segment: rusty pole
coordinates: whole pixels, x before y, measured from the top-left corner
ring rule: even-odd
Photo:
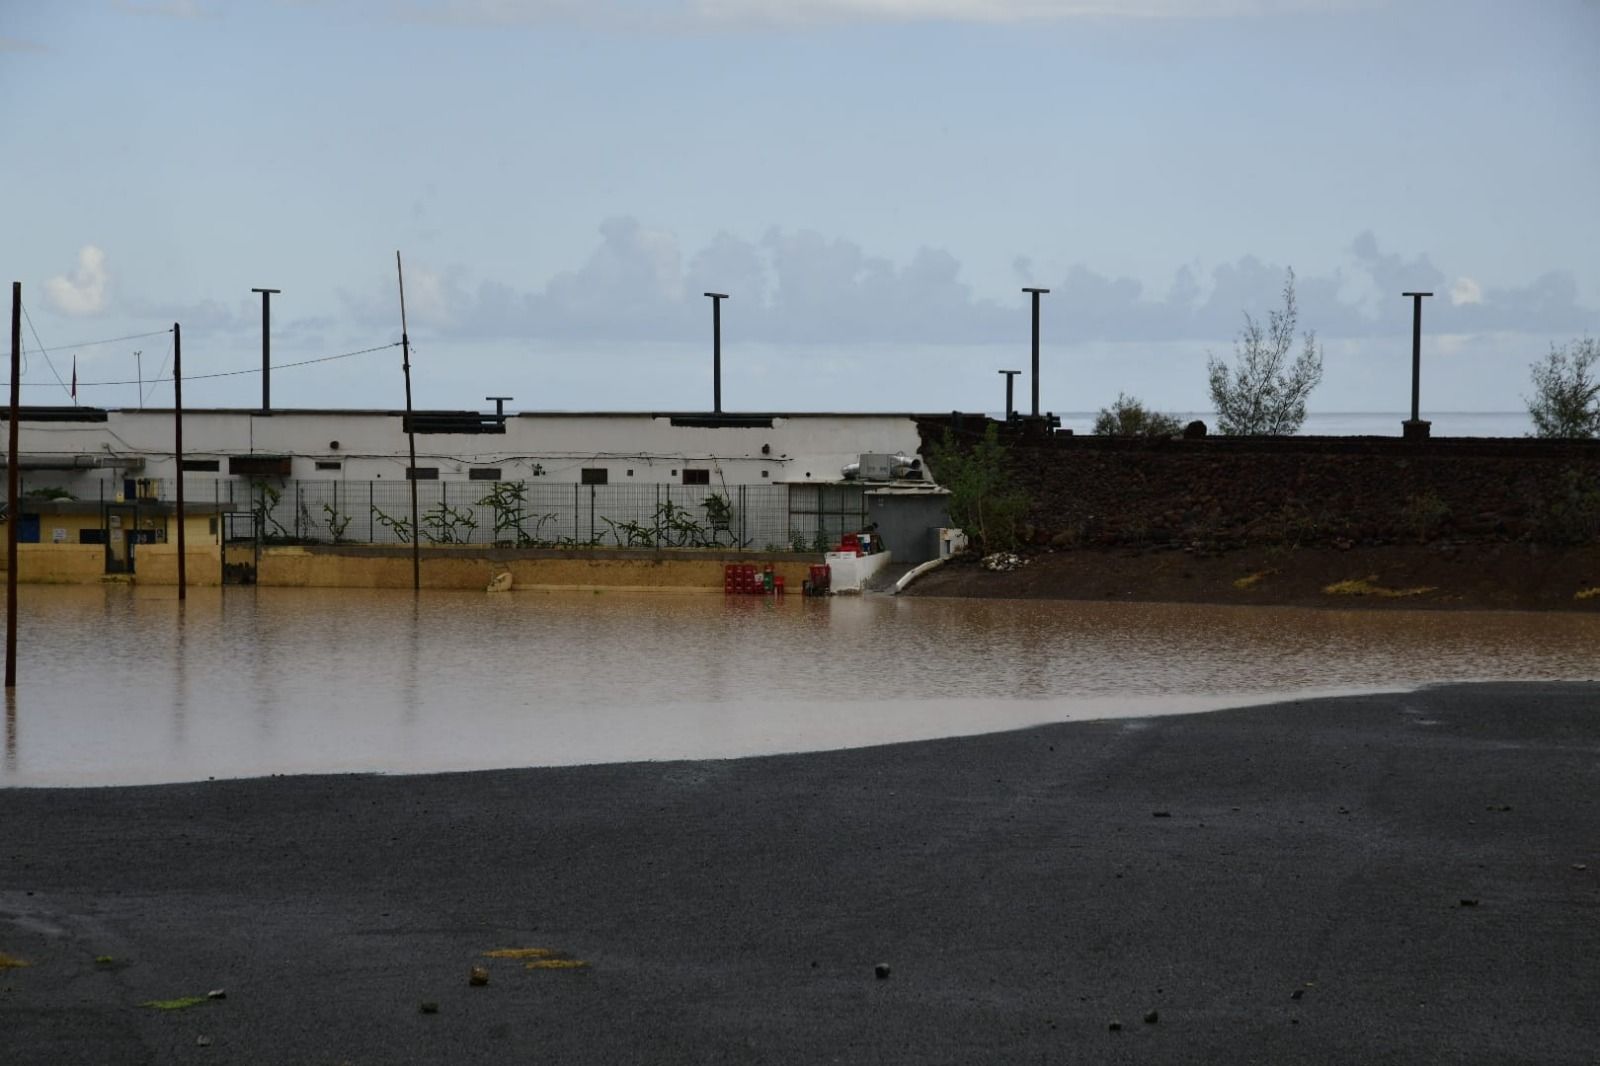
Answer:
[[[408,472],[411,502],[411,533],[413,564],[413,591],[420,591],[420,533],[414,424],[413,419],[409,347],[403,285],[403,272],[400,253],[397,249],[396,259],[402,326],[403,368],[405,380],[406,408],[406,425],[409,443],[410,465]]]
[[[174,362],[175,443],[176,461],[177,574],[178,588],[178,601],[186,601],[186,521],[183,476],[184,465],[182,384],[181,363],[181,325],[175,322],[173,328]]]
[[[1022,372],[1019,370],[1001,370],[997,372],[1005,376],[1005,405],[1003,419],[1008,422],[1014,417],[1014,402],[1013,395],[1014,377]]]

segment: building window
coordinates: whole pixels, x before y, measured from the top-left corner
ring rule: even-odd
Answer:
[[[682,485],[710,485],[710,469],[686,469],[682,473]]]
[[[334,471],[342,470],[342,461],[324,460],[315,461],[315,470]]]
[[[208,533],[213,536],[217,534],[218,530],[218,518],[214,515],[209,517],[208,522]]]
[[[630,468],[626,472],[626,476],[630,477],[634,477],[634,470]]]
[[[765,470],[761,470],[761,478],[767,478],[770,476],[769,471]]]
[[[216,459],[184,459],[182,463],[182,471],[187,472],[220,472],[220,461]]]
[[[420,467],[416,468],[408,467],[406,470],[406,477],[410,480],[438,480],[440,470],[436,467]]]
[[[588,485],[603,485],[608,484],[608,468],[581,468],[581,483]]]
[[[496,481],[501,480],[501,468],[473,467],[469,469],[469,480]]]
[[[79,530],[79,544],[98,544],[102,545],[107,543],[106,532],[104,529],[94,529],[84,528]]]

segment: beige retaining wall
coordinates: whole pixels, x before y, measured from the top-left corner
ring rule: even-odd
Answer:
[[[516,587],[693,590],[722,592],[726,563],[753,563],[760,568],[770,563],[789,589],[798,594],[814,556],[785,553],[710,553],[703,551],[640,551],[595,549],[571,551],[433,547],[421,550],[421,579],[424,588],[484,589],[497,574],[510,570]],[[382,588],[410,588],[412,583],[412,558],[409,548],[335,547],[270,547],[263,549],[256,582],[263,586]]]

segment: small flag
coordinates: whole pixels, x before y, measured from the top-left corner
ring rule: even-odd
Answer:
[[[73,355],[72,378],[70,393],[72,399],[76,402],[77,388],[76,355]]]

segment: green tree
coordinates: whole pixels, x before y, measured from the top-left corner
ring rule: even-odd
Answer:
[[[970,447],[963,447],[947,429],[940,443],[930,448],[929,457],[936,481],[950,492],[948,507],[951,521],[966,532],[970,540],[984,553],[1011,549],[1017,545],[1019,529],[1029,505],[1028,497],[1015,485],[1008,468],[1006,449],[999,441],[997,424],[989,423],[981,439]]]
[[[1322,378],[1322,358],[1313,332],[1304,333],[1302,353],[1289,363],[1298,318],[1293,269],[1287,270],[1281,309],[1270,311],[1265,326],[1246,312],[1245,327],[1235,340],[1236,363],[1233,369],[1212,355],[1207,357],[1210,396],[1218,415],[1218,429],[1225,435],[1286,435],[1295,433],[1306,419],[1305,400]]]
[[[1159,437],[1173,436],[1183,431],[1178,418],[1146,409],[1139,399],[1120,393],[1110,408],[1102,408],[1095,419],[1093,434],[1106,436]]]
[[[1600,341],[1586,337],[1561,346],[1552,345],[1546,358],[1530,366],[1535,396],[1525,399],[1535,427],[1535,436],[1547,438],[1593,438],[1600,435]]]

